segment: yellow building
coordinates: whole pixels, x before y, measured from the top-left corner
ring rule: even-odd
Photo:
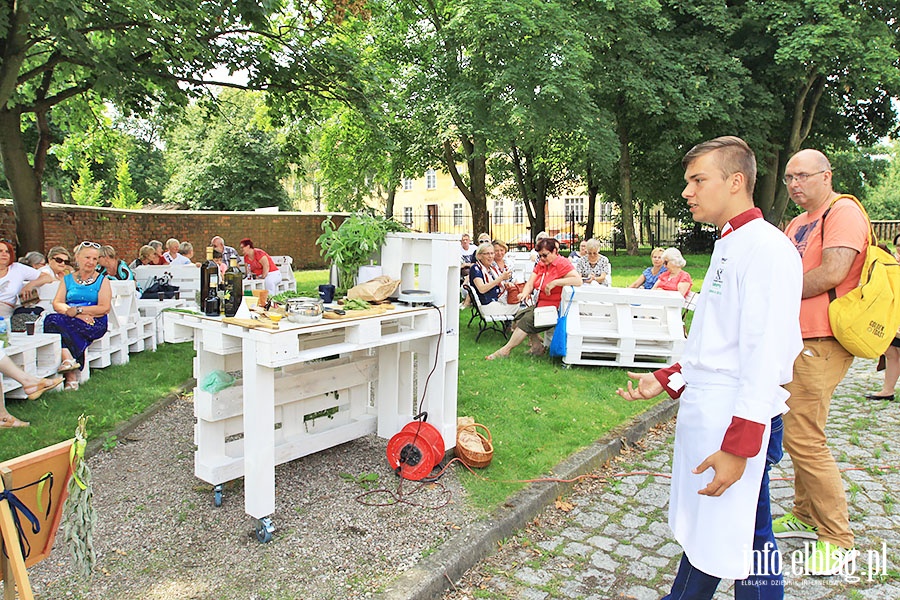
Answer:
[[[394,217],[412,229],[425,232],[468,233],[475,239],[480,232],[473,232],[470,206],[448,173],[428,168],[420,178],[405,177],[395,197]],[[547,232],[551,235],[574,233],[579,237],[583,236],[588,209],[586,196],[578,190],[572,193],[548,198],[546,214]],[[493,194],[488,199],[488,210],[490,217],[492,238],[507,241],[530,238],[530,226],[523,202]],[[594,235],[600,239],[610,237],[613,225],[613,203],[598,203],[595,216]]]

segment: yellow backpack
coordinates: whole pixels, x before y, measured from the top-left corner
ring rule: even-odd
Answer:
[[[837,299],[834,289],[829,290],[830,303],[828,312],[830,325],[836,339],[852,355],[864,358],[877,358],[885,352],[900,326],[900,265],[894,257],[877,246],[877,239],[866,211],[857,198],[851,195],[842,195],[833,200],[823,216],[822,233],[824,237],[824,220],[834,203],[843,198],[852,199],[859,207],[869,224],[870,232],[870,241],[861,273],[859,286]]]

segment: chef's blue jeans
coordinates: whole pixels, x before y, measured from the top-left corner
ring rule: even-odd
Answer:
[[[761,483],[757,506],[753,545],[754,561],[750,576],[746,579],[735,581],[735,600],[782,600],[784,596],[783,580],[780,555],[772,529],[768,474],[770,467],[780,461],[782,454],[783,423],[780,415],[772,419],[770,439],[767,449],[766,464]],[[699,570],[691,564],[686,555],[683,554],[671,591],[662,600],[707,600],[712,598],[721,579],[710,575]]]

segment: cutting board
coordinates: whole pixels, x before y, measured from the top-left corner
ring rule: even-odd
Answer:
[[[341,315],[327,310],[323,315],[324,319],[335,320],[342,320],[370,316],[374,316],[382,314],[394,309],[393,304],[374,306],[368,309],[346,311],[344,315]]]
[[[258,319],[252,319],[229,317],[223,317],[221,322],[225,323],[237,325],[251,329],[255,328],[274,329],[280,329],[278,324],[268,320]]]

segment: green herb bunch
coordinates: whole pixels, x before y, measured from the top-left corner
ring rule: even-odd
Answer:
[[[365,265],[376,256],[383,244],[386,236],[389,232],[406,231],[405,227],[396,221],[364,213],[358,213],[347,218],[337,229],[329,216],[322,224],[323,234],[320,235],[316,242],[320,247],[320,254],[337,267],[338,274],[337,295],[341,295],[354,285],[354,279],[360,267]]]

